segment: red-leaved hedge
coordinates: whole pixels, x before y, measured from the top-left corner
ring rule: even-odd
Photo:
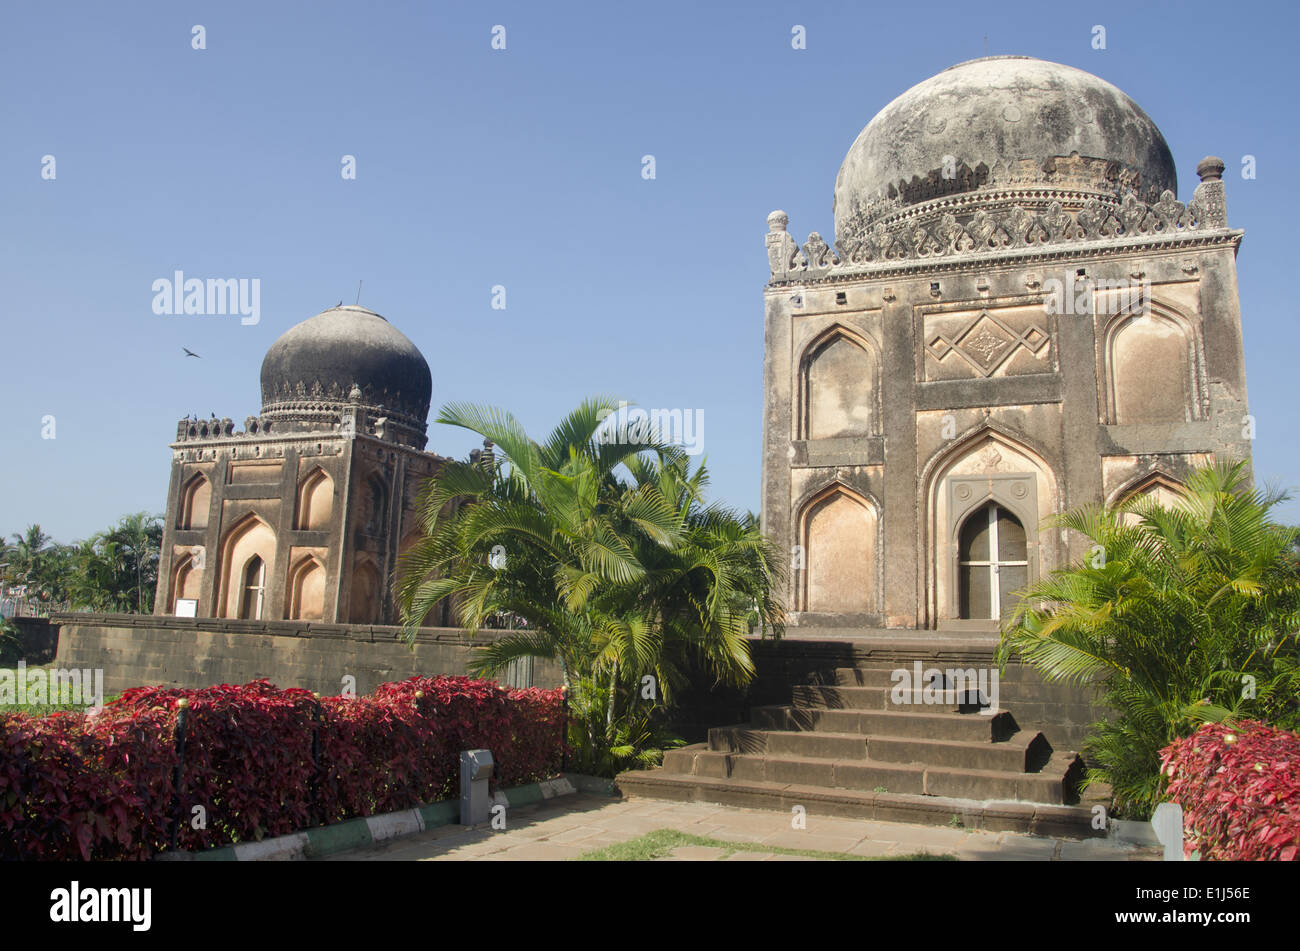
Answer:
[[[0,713],[0,859],[143,859],[167,848],[173,824],[179,700],[187,699],[178,845],[185,849],[200,849],[285,834],[302,828],[401,809],[458,795],[460,751],[489,748],[496,763],[492,786],[510,787],[555,776],[560,769],[564,738],[560,690],[512,689],[463,677],[438,676],[381,685],[372,696],[316,698],[305,689],[278,689],[266,681],[193,689],[147,687],[129,690],[95,716],[63,713],[39,718]],[[207,823],[193,821],[199,805]]]
[[[1166,797],[1182,807],[1186,832],[1184,847],[1188,855],[1197,850],[1205,860],[1295,860],[1300,852],[1300,735],[1250,720],[1232,728],[1219,724],[1207,724],[1188,737],[1172,744],[1162,752],[1162,768],[1171,780]]]

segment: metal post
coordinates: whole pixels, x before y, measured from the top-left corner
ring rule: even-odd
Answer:
[[[175,851],[178,847],[179,830],[182,819],[182,809],[181,786],[182,782],[189,700],[183,697],[176,704],[178,712],[176,724],[175,739],[176,764],[174,768],[172,803],[173,818],[170,841],[170,848]]]
[[[466,825],[475,825],[488,821],[491,814],[492,800],[488,790],[494,767],[494,761],[491,752],[485,749],[467,751],[462,751],[460,759],[461,766],[460,787],[460,823]]]
[[[567,772],[567,755],[568,751],[567,738],[569,720],[568,685],[561,685],[562,708],[563,712],[560,739],[562,756],[561,773]]]
[[[412,797],[417,806],[425,801],[424,785],[424,764],[421,758],[417,757],[414,781],[414,793]],[[414,709],[417,714],[422,715],[422,700],[425,694],[421,689],[414,692]],[[438,794],[436,791],[433,794],[435,798]]]
[[[313,771],[310,787],[309,826],[320,824],[322,820],[318,813],[318,790],[320,774],[320,731],[321,715],[320,694],[314,692],[312,715],[313,724],[312,741],[312,755]]]

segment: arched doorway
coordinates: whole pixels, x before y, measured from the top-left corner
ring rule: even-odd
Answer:
[[[1027,568],[1009,564],[999,569],[1030,581],[1051,570],[1060,561],[1060,533],[1040,528],[1058,510],[1056,476],[1037,451],[1010,435],[987,427],[937,453],[923,471],[921,504],[926,506],[927,556],[925,587],[926,624],[937,629],[988,630],[1003,616],[1001,593],[1009,594],[1021,585],[1006,577],[999,578],[998,611],[993,611],[992,587],[968,588],[964,597],[959,579],[963,575],[968,586],[989,580],[993,566],[959,563],[1028,561]],[[977,512],[982,513],[986,531],[990,501],[1012,515],[1023,532],[1025,554],[1015,558],[1002,555],[972,557],[970,549],[976,539],[968,537],[968,551],[962,552],[963,528],[970,537],[979,521],[968,523]],[[970,569],[983,568],[982,577]]]
[[[246,563],[243,573],[243,583],[239,617],[243,619],[262,620],[266,589],[266,565],[260,556],[255,555]]]
[[[959,534],[958,565],[959,614],[961,618],[999,620],[1010,615],[1015,605],[1014,593],[1025,587],[1028,582],[1029,561],[1026,531],[1022,523],[1009,511],[992,501],[972,512],[962,524]]]
[[[276,537],[270,526],[255,514],[249,513],[231,529],[221,547],[220,570],[215,595],[215,616],[230,618],[267,619],[270,610],[271,574],[275,559]],[[254,598],[248,597],[250,587],[254,589]],[[255,608],[258,614],[249,613]]]

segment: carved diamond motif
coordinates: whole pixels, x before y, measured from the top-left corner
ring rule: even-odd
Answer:
[[[1046,344],[1049,339],[1047,333],[1036,326],[1032,326],[1025,331],[1021,338],[1022,343],[1036,354]]]
[[[937,360],[941,361],[955,353],[984,377],[990,376],[1022,347],[1037,356],[1050,341],[1050,335],[1040,326],[1032,324],[1022,331],[1017,331],[983,309],[979,314],[957,333],[951,337],[939,332],[927,341],[926,350]]]
[[[982,330],[963,344],[965,350],[979,358],[984,365],[993,365],[996,356],[1008,346],[1008,342],[996,336],[986,328]]]
[[[942,335],[937,335],[927,343],[929,351],[938,359],[942,360],[953,348]]]

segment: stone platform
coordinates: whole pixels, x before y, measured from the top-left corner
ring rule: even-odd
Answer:
[[[1089,689],[1044,683],[1033,671],[1014,663],[997,672],[993,662],[996,639],[987,635],[873,631],[838,632],[824,629],[753,645],[758,672],[750,697],[758,701],[749,706],[747,723],[709,728],[704,742],[666,753],[662,769],[622,773],[617,784],[625,794],[789,811],[800,804],[811,814],[960,826],[977,829],[1093,838],[1091,810],[1078,804],[1084,765],[1077,752],[1089,723],[1102,714]],[[980,688],[964,677],[980,673]],[[900,670],[908,675],[908,685],[899,684]]]

